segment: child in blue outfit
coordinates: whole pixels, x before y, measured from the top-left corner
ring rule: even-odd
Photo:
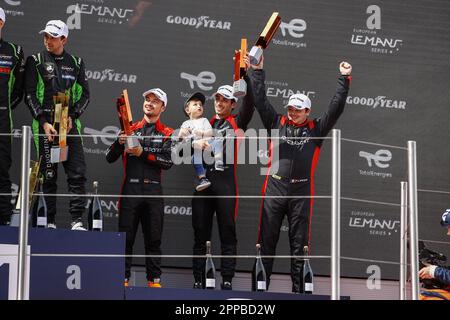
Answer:
[[[207,118],[202,117],[204,110],[203,106],[206,99],[202,93],[196,92],[187,99],[184,105],[184,111],[189,120],[184,121],[180,129],[179,138],[188,139],[192,139],[192,142],[199,142],[204,143],[210,146],[214,155],[214,162],[215,170],[224,171],[223,156],[223,145],[221,139],[215,139],[212,127]],[[209,187],[211,183],[206,177],[206,170],[203,165],[202,150],[196,149],[195,148],[192,160],[198,179],[198,183],[196,187],[196,191],[201,191]]]

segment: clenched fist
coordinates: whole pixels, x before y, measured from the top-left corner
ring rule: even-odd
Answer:
[[[344,62],[341,62],[339,66],[340,72],[343,75],[351,75],[352,70],[352,66],[347,62],[343,61]]]

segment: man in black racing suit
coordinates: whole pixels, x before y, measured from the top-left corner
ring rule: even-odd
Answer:
[[[267,99],[265,87],[265,73],[262,60],[258,66],[252,66],[254,70],[251,75],[255,100],[255,107],[258,112],[265,127],[273,139],[270,142],[271,168],[263,186],[258,241],[261,245],[261,254],[271,256],[275,254],[283,218],[287,215],[289,230],[290,251],[291,255],[299,256],[303,255],[303,248],[310,245],[310,227],[313,207],[314,185],[314,173],[319,157],[319,153],[324,139],[310,139],[308,138],[325,137],[336,123],[344,109],[351,79],[351,65],[343,61],[339,66],[341,75],[338,79],[338,88],[327,109],[320,118],[309,120],[311,101],[305,94],[291,94],[287,107],[287,115],[279,114]],[[301,280],[303,265],[303,259],[291,259],[292,292],[301,292]],[[263,262],[266,272],[268,288],[273,264],[273,258],[264,258]],[[276,163],[272,163],[275,151],[279,158]],[[253,290],[256,290],[253,276]],[[274,134],[278,135],[276,140]]]
[[[0,134],[8,134],[12,133],[12,110],[19,104],[23,97],[24,59],[22,48],[14,43],[4,41],[1,36],[1,32],[6,21],[4,10],[0,7],[0,101]],[[11,194],[11,183],[9,173],[12,161],[11,156],[11,152],[12,136],[2,135],[0,137],[0,194]],[[11,195],[0,195],[0,225],[8,225],[12,212]]]
[[[223,147],[224,170],[220,171],[212,164],[206,164],[206,177],[211,181],[211,186],[203,191],[195,191],[192,203],[192,223],[194,230],[194,238],[193,255],[206,255],[206,241],[211,240],[214,213],[216,212],[222,255],[236,255],[237,251],[236,224],[238,205],[238,198],[232,198],[238,196],[237,175],[237,157],[239,145],[236,136],[243,133],[252,117],[254,110],[252,87],[247,75],[244,78],[247,84],[247,93],[237,114],[232,114],[233,109],[237,106],[237,99],[233,95],[233,87],[226,85],[220,86],[214,96],[215,115],[210,122],[212,127],[218,135],[224,136]],[[221,273],[223,281],[221,288],[227,290],[232,290],[232,282],[235,272],[236,258],[221,258]],[[199,258],[193,258],[194,288],[200,289],[205,287],[204,271],[205,259]],[[232,146],[232,150],[227,150],[227,146]],[[211,196],[211,198],[202,198],[202,196]],[[201,148],[205,148],[204,144]],[[228,196],[222,198],[220,196]]]
[[[167,95],[159,87],[144,92],[144,101],[143,105],[144,117],[141,121],[133,124],[131,129],[139,138],[140,146],[133,148],[125,149],[125,137],[123,133],[107,150],[106,158],[109,163],[115,162],[118,158],[122,156],[125,172],[121,193],[123,195],[143,195],[143,198],[131,197],[122,197],[119,202],[119,232],[126,232],[126,255],[132,255],[135,238],[139,223],[141,223],[144,237],[145,255],[161,255],[161,241],[163,225],[164,207],[164,202],[162,198],[145,197],[146,195],[157,196],[162,195],[161,178],[161,172],[170,168],[173,163],[171,157],[171,137],[173,129],[165,126],[160,121],[161,114],[167,107]],[[161,287],[160,277],[161,273],[161,258],[153,257],[147,257],[145,261],[147,277],[149,287],[157,288]],[[131,271],[132,257],[125,257],[125,286],[128,286]]]
[[[26,63],[25,92],[26,96],[25,101],[29,108],[34,119],[32,126],[38,157],[42,156],[40,172],[44,177],[43,190],[45,194],[55,194],[57,189],[57,174],[58,164],[50,162],[50,151],[54,137],[58,134],[53,126],[53,119],[54,107],[53,96],[60,92],[68,92],[70,97],[69,104],[69,121],[67,142],[68,148],[68,159],[62,163],[66,173],[69,193],[73,194],[69,203],[69,211],[71,215],[71,230],[85,230],[81,221],[85,208],[85,199],[86,167],[82,142],[81,135],[81,128],[80,117],[86,109],[89,102],[89,89],[83,60],[64,51],[64,46],[67,42],[68,28],[62,20],[51,20],[40,33],[44,33],[44,43],[46,50],[28,57]],[[48,213],[48,228],[56,228],[55,220],[56,210],[56,196],[45,197]]]

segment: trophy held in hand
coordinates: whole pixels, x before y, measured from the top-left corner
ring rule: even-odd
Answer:
[[[128,93],[126,89],[124,89],[122,94],[120,98],[117,99],[117,110],[121,127],[121,129],[127,137],[126,139],[125,148],[130,149],[141,146],[140,145],[137,135],[136,137],[131,129],[132,119],[132,115],[129,100]]]
[[[51,153],[50,162],[55,163],[63,162],[67,160],[68,153],[67,138],[67,132],[69,120],[68,112],[69,110],[69,97],[68,93],[63,93],[59,92],[56,96],[53,97],[54,103],[54,113],[53,126],[57,132],[57,135],[53,141],[51,149]]]
[[[234,63],[234,76],[233,91],[233,95],[238,98],[245,96],[247,91],[247,84],[243,78],[246,72],[245,63],[244,59],[247,53],[247,39],[241,39],[241,46],[240,50],[235,52]]]
[[[271,40],[278,29],[281,22],[281,18],[278,12],[274,12],[267,23],[263,31],[259,37],[256,43],[252,48],[249,54],[250,63],[253,65],[258,65],[261,61],[262,54],[264,49],[268,46]]]

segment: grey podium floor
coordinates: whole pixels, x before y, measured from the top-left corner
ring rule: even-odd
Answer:
[[[371,283],[367,284],[367,279],[341,278],[340,286],[341,296],[349,296],[351,300],[399,300],[399,281],[392,281],[382,280],[378,286],[375,286]],[[162,283],[164,288],[192,288],[193,280],[191,269],[173,268],[162,268]],[[290,276],[286,274],[272,274],[269,292],[291,293],[291,283]],[[233,290],[250,291],[251,287],[251,273],[247,272],[236,272],[233,282]],[[314,293],[321,295],[331,295],[331,277],[322,277],[316,276],[314,279]],[[146,286],[145,267],[133,266],[132,271],[132,275],[130,281],[130,285],[135,286]],[[221,282],[220,271],[218,269],[217,276],[218,290]],[[411,288],[408,284],[407,288],[409,293]]]

